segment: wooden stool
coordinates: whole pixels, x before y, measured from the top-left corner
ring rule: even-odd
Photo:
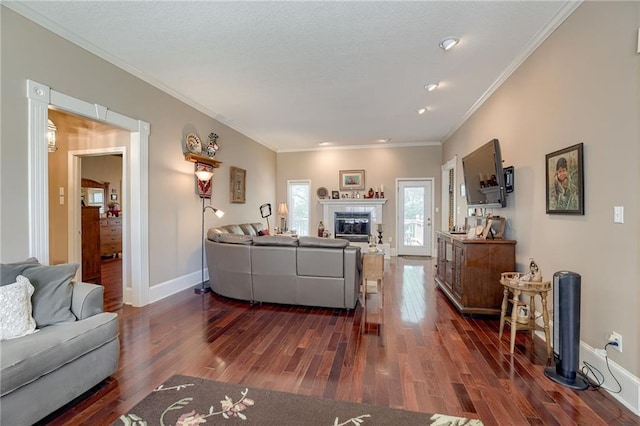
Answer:
[[[382,334],[381,330],[384,319],[383,313],[384,297],[384,252],[379,252],[375,253],[364,253],[363,258],[362,279],[363,281],[361,286],[363,306],[363,323],[366,330],[367,306],[366,300],[367,294],[367,280],[375,280],[378,287],[379,285],[379,314],[378,333],[382,338]]]
[[[509,324],[511,328],[510,353],[514,354],[516,331],[521,330],[531,330],[532,343],[536,330],[544,330],[546,343],[547,355],[549,359],[552,357],[549,324],[549,318],[547,306],[547,294],[551,289],[551,281],[534,282],[528,281],[521,281],[516,278],[521,274],[513,272],[501,273],[501,278],[500,282],[504,288],[500,322],[499,339],[501,339],[505,322]],[[524,323],[518,322],[518,311],[519,295],[529,296],[528,320]],[[542,306],[543,322],[543,326],[537,325],[535,320],[534,307],[535,296],[540,296]],[[513,294],[511,318],[506,317],[507,306],[510,292]]]

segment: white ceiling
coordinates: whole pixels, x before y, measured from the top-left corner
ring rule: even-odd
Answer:
[[[580,3],[561,1],[537,1],[309,2],[150,2],[116,1],[86,2],[4,2],[10,8],[117,65],[278,152],[318,149],[318,142],[330,141],[333,148],[376,146],[378,139],[390,138],[389,144],[402,146],[439,143],[451,135],[502,82]],[[446,52],[437,46],[447,35],[459,38],[461,44]],[[441,85],[433,92],[424,91],[424,84],[437,81]],[[416,109],[426,106],[429,112],[418,116]]]

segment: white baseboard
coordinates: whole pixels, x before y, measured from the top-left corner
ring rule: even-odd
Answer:
[[[619,382],[622,388],[621,393],[614,393],[608,390],[618,391],[618,386],[608,369],[605,357],[596,354],[595,349],[581,340],[580,342],[580,359],[579,368],[581,369],[585,362],[596,368],[604,377],[603,389],[609,393],[614,398],[634,413],[635,415],[640,417],[640,379],[609,358],[608,362],[612,373]],[[536,321],[542,327],[542,313],[536,311]],[[545,336],[543,331],[536,331],[536,336],[545,342]],[[550,331],[552,337],[553,335],[553,322],[550,320]],[[593,376],[589,375],[590,379],[593,380]],[[602,376],[597,376],[600,381]],[[613,352],[613,349],[608,350]]]
[[[195,288],[202,280],[202,276],[200,271],[198,271],[152,286],[149,291],[150,303],[156,302],[188,288]],[[208,275],[205,270],[205,281],[208,280]]]
[[[618,393],[609,392],[609,394],[634,413],[635,415],[640,416],[640,379],[625,369],[609,358],[608,361],[611,371],[622,387],[622,391]],[[599,370],[605,378],[603,386],[609,389],[618,390],[618,386],[607,368],[605,357],[596,354],[594,348],[581,341],[580,344],[580,355],[581,367],[585,361]],[[609,348],[609,353],[614,350]]]

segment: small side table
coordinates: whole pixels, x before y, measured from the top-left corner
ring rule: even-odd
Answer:
[[[549,324],[549,316],[547,306],[547,294],[551,289],[551,281],[534,282],[528,281],[521,281],[517,279],[518,273],[511,272],[501,273],[500,284],[504,286],[503,299],[501,309],[499,339],[501,339],[505,322],[510,325],[511,330],[510,349],[510,353],[514,354],[516,331],[521,330],[530,330],[533,343],[535,330],[544,330],[546,343],[547,355],[549,359],[552,357]],[[519,298],[521,294],[529,297],[528,321],[525,323],[518,322],[518,317],[517,313]],[[534,307],[535,296],[540,296],[541,300],[543,319],[543,326],[537,325],[535,320]],[[506,314],[509,297],[510,292],[512,295],[512,307],[511,318],[507,317]]]
[[[378,327],[379,335],[383,323],[384,301],[384,252],[380,252],[376,253],[364,253],[363,257],[362,280],[361,291],[363,303],[363,323],[366,328],[367,306],[366,300],[367,294],[367,280],[375,280],[379,289],[379,322]]]

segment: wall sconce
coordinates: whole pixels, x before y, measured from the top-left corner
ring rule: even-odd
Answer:
[[[48,152],[51,153],[55,152],[59,149],[56,145],[56,136],[57,128],[53,122],[49,119],[48,122],[47,132],[47,136]]]
[[[201,284],[193,290],[197,294],[203,294],[211,292],[211,287],[206,285],[204,277],[205,253],[205,213],[208,208],[219,218],[224,216],[224,211],[215,208],[210,205],[205,206],[205,198],[211,199],[211,192],[207,198],[206,193],[201,195],[202,205],[201,240]],[[209,192],[211,189],[211,180],[214,174],[212,171],[199,169],[196,166],[196,171],[195,173],[198,179],[198,186],[199,190],[203,186],[208,186]]]
[[[288,213],[288,211],[287,204],[283,202],[279,204],[278,209],[278,214],[281,215],[281,232],[285,232],[287,229],[286,224],[286,220]]]

